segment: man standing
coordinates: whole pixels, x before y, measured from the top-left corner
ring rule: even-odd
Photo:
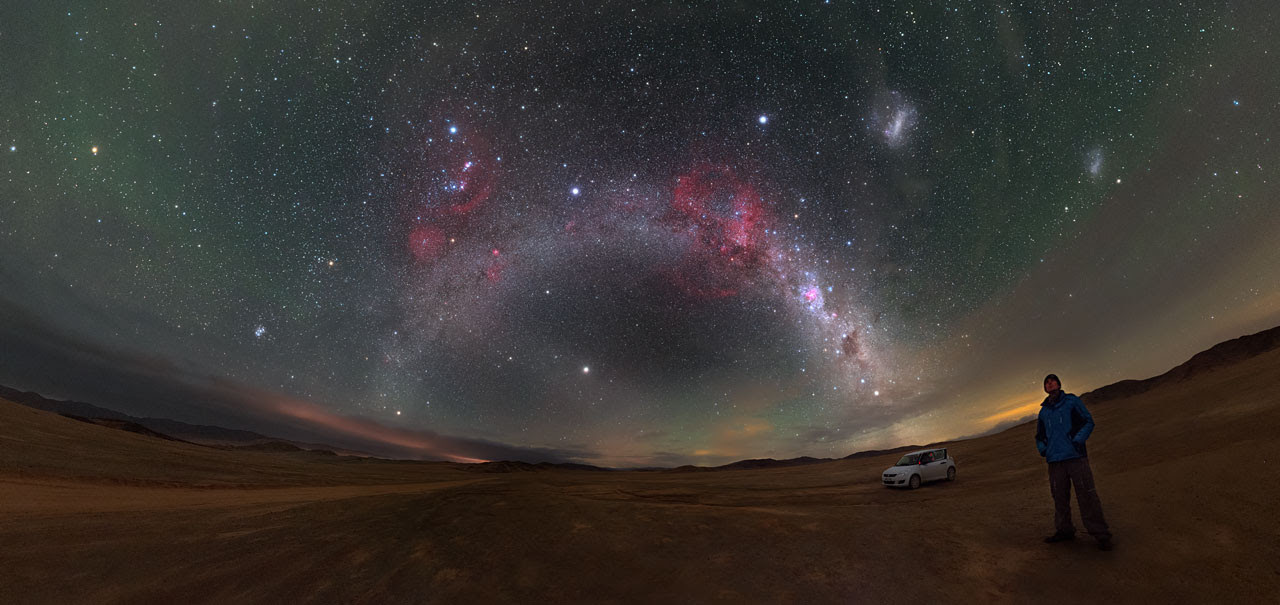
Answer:
[[[1083,523],[1089,534],[1095,538],[1100,550],[1112,550],[1112,537],[1105,520],[1087,456],[1085,443],[1095,426],[1091,416],[1077,395],[1063,393],[1060,381],[1056,375],[1050,374],[1044,379],[1044,390],[1048,394],[1041,406],[1036,433],[1036,446],[1041,456],[1045,457],[1048,464],[1050,486],[1055,508],[1055,533],[1044,540],[1049,544],[1073,539],[1076,532],[1071,519],[1070,492],[1074,484]]]

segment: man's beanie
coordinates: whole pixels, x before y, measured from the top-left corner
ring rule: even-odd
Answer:
[[[1046,383],[1050,380],[1057,382],[1061,387],[1061,381],[1056,374],[1049,374],[1045,377],[1044,382]]]

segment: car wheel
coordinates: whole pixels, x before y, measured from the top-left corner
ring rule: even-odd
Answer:
[[[921,480],[919,475],[912,475],[909,481],[908,485],[910,489],[915,489],[919,488],[921,484]]]
[[[947,473],[947,481],[954,481],[956,477],[956,471],[955,467],[949,467]]]

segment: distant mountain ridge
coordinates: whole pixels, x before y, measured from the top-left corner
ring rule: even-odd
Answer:
[[[342,451],[327,445],[297,442],[267,436],[251,431],[204,425],[195,425],[164,418],[138,418],[113,410],[82,402],[51,400],[38,394],[0,386],[0,398],[83,421],[164,439],[184,441],[201,445],[224,446],[260,451],[289,452],[305,450],[328,454]],[[1131,397],[1205,373],[1280,348],[1280,326],[1219,343],[1160,375],[1142,380],[1124,380],[1084,393],[1081,397],[1090,404]],[[836,459],[803,457],[779,460],[771,458],[748,459],[713,467],[686,465],[673,468],[651,468],[630,470],[674,472],[692,472],[790,467],[828,462]],[[603,471],[619,470],[578,463],[527,462],[502,460],[467,465],[472,471],[490,473],[533,472],[554,469]],[[909,445],[892,448],[860,451],[840,459],[860,459],[921,449],[930,445]],[[1007,427],[958,440],[972,438],[1012,428]],[[359,452],[342,452],[367,456]]]
[[[83,422],[134,433],[150,437],[185,443],[192,443],[187,441],[163,434],[135,422],[98,417],[96,418],[89,418],[66,413],[59,414],[64,417]]]
[[[0,385],[0,397],[29,407],[54,413],[77,420],[154,437],[202,445],[252,449],[263,451],[316,451],[333,453],[342,450],[329,445],[298,442],[264,435],[251,431],[206,425],[197,425],[165,418],[137,417],[84,402],[48,399],[34,392],[21,391]]]
[[[720,466],[708,467],[689,465],[685,465],[669,469],[660,469],[670,472],[694,472],[772,468],[792,467],[833,461],[833,458],[817,458],[806,456],[779,460],[773,458],[753,459],[742,460]]]
[[[466,469],[476,472],[491,473],[532,472],[557,469],[566,470],[614,471],[618,469],[613,469],[578,463],[555,463],[547,462],[531,463],[519,461],[510,461],[504,460],[470,464],[466,464]]]
[[[1223,366],[1239,362],[1280,347],[1280,326],[1225,341],[1194,355],[1187,361],[1157,376],[1140,380],[1132,379],[1124,380],[1084,393],[1081,397],[1088,404],[1097,403],[1139,395],[1153,389],[1182,381]]]

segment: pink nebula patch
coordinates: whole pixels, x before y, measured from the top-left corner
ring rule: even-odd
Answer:
[[[693,234],[693,244],[682,266],[676,268],[673,283],[690,294],[702,298],[721,298],[737,294],[745,282],[752,281],[765,262],[768,250],[767,226],[770,222],[767,210],[759,193],[753,185],[740,178],[728,166],[701,164],[677,179],[667,220],[674,230]]]
[[[408,239],[408,247],[415,261],[422,263],[431,262],[442,256],[446,249],[446,238],[444,232],[438,228],[428,225],[418,225],[411,230]]]
[[[488,281],[492,283],[496,283],[501,280],[502,274],[506,265],[505,261],[495,259],[487,268],[485,271],[485,276]]]

